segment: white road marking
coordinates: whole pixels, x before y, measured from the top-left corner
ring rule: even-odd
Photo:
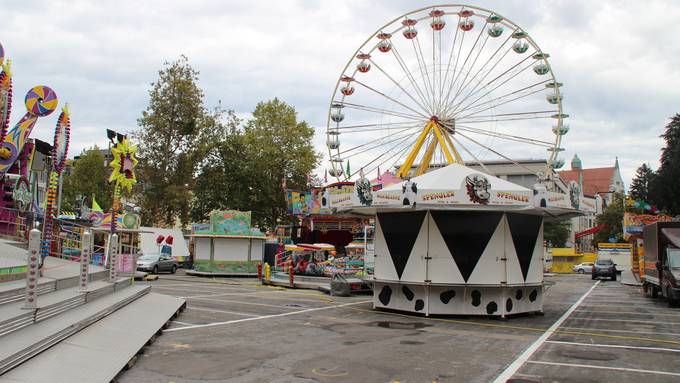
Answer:
[[[595,307],[606,307],[610,308],[617,307],[634,308],[638,308],[646,310],[656,310],[665,311],[669,310],[667,308],[663,308],[656,306],[648,306],[626,305],[614,305],[594,304],[590,304],[586,303],[580,306],[584,308]]]
[[[600,283],[598,279],[590,289],[581,296],[576,302],[535,341],[517,358],[497,376],[493,383],[504,383],[514,375],[529,359],[553,333],[589,295]]]
[[[197,324],[191,323],[183,322],[175,320],[171,322],[173,323],[177,323],[181,325],[188,326],[192,326]]]
[[[680,333],[655,332],[651,332],[632,330],[605,329],[601,328],[590,328],[568,327],[560,327],[560,330],[574,330],[592,332],[614,332],[631,333],[638,334],[657,335],[661,335],[680,336]]]
[[[600,313],[621,314],[641,315],[662,316],[675,316],[680,317],[680,314],[670,314],[650,313],[636,312],[616,311],[594,310],[575,310],[575,312],[580,313],[592,313],[596,314]]]
[[[221,283],[201,282],[195,282],[191,283],[168,283],[164,284],[146,283],[151,286],[190,286],[213,287],[221,287],[232,288],[237,289],[235,288],[243,289],[247,288],[240,284],[225,284]]]
[[[217,326],[231,324],[253,321],[257,320],[281,317],[302,314],[310,312],[326,310],[344,307],[352,305],[363,304],[372,302],[372,300],[367,300],[365,301],[355,302],[337,305],[306,309],[297,311],[278,314],[266,315],[250,318],[246,318],[222,322],[218,322],[206,324],[189,326],[170,329],[165,330],[164,332],[170,332]]]
[[[594,321],[617,322],[635,323],[648,324],[661,324],[676,325],[680,325],[680,322],[664,322],[652,321],[638,320],[616,319],[603,319],[599,318],[579,317],[573,317],[569,320],[579,320]]]
[[[616,367],[603,366],[593,365],[580,364],[562,363],[553,362],[535,361],[527,361],[527,363],[559,366],[568,367],[590,368],[597,369],[611,370],[631,372],[645,373],[665,375],[674,376],[680,376],[680,373],[669,372],[653,370],[634,369],[630,368]]]
[[[612,348],[631,349],[636,350],[657,351],[680,352],[680,349],[664,348],[655,347],[633,346],[620,345],[602,344],[583,343],[577,342],[557,341],[553,341],[549,340],[545,343],[567,345],[582,346],[593,347]]]
[[[188,298],[197,298],[208,297],[231,296],[241,296],[256,295],[260,294],[267,293],[267,291],[250,291],[248,292],[230,292],[210,294],[202,294],[190,296],[179,296],[179,298],[187,299]]]
[[[639,300],[641,301],[633,300],[622,300],[618,301],[608,300],[589,300],[585,303],[589,304],[592,303],[605,303],[626,304],[630,305],[632,303],[650,303],[642,306],[654,306],[655,301],[647,300]]]
[[[204,291],[208,292],[212,291],[219,292],[219,291],[232,290],[253,291],[253,289],[241,287],[232,288],[232,287],[226,289],[222,287],[220,287],[213,285],[210,286],[206,285],[202,285],[196,286],[194,285],[182,287],[174,287],[178,285],[149,285],[156,289],[161,289],[178,290],[186,292],[199,291]]]
[[[193,310],[210,312],[217,313],[222,313],[238,315],[242,316],[255,317],[259,316],[260,315],[254,314],[250,314],[239,312],[230,311],[224,310],[218,310],[202,308],[194,306],[187,306],[186,309],[189,309]]]
[[[275,305],[262,303],[250,302],[237,301],[233,300],[228,300],[207,298],[194,298],[190,297],[190,299],[202,300],[209,301],[219,302],[232,303],[248,305],[253,305],[258,306],[278,308],[293,309],[296,307],[285,306],[283,305]],[[318,303],[322,303],[324,302],[320,302]]]

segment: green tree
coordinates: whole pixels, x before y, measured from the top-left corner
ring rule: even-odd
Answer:
[[[630,197],[636,200],[650,201],[651,199],[650,190],[654,181],[655,173],[647,164],[643,163],[637,170],[635,176],[632,181],[630,187],[630,192],[629,190]]]
[[[616,242],[623,242],[623,215],[624,211],[623,202],[623,196],[620,192],[613,195],[612,201],[605,209],[602,214],[598,215],[596,219],[596,224],[605,226],[602,230],[595,234],[594,239],[594,244],[609,242],[609,238],[616,238]]]
[[[546,219],[544,222],[544,240],[550,243],[551,247],[565,247],[566,243],[569,238],[571,225],[570,221],[566,220],[558,221],[560,220],[550,220]]]
[[[232,110],[226,113],[226,120],[216,119],[217,125],[210,130],[211,138],[207,138],[203,141],[204,159],[200,167],[193,191],[194,195],[191,211],[191,218],[195,221],[205,221],[212,210],[234,209],[246,210],[251,208],[250,198],[251,192],[247,180],[252,177],[249,160],[251,156],[245,143],[245,138],[240,126],[241,120],[236,117]]]
[[[234,209],[251,211],[254,224],[267,228],[273,228],[285,214],[285,200],[281,182],[285,180],[287,187],[302,190],[309,186],[310,174],[319,162],[319,155],[315,152],[312,142],[315,130],[305,122],[297,120],[297,115],[293,107],[277,99],[259,103],[252,114],[253,118],[240,127],[240,122],[232,115],[228,115],[221,129],[216,129],[218,136],[208,150],[196,181],[195,196],[192,208],[192,218],[196,220],[204,220],[212,209]]]
[[[680,215],[680,114],[676,114],[666,127],[666,131],[661,136],[664,140],[666,145],[662,150],[659,169],[652,185],[652,195],[659,208],[673,215]]]
[[[206,111],[203,105],[203,93],[197,84],[199,72],[193,69],[184,55],[172,63],[166,62],[164,68],[159,71],[159,78],[151,86],[149,105],[137,122],[141,129],[134,134],[139,143],[138,159],[139,199],[143,212],[142,217],[146,224],[173,226],[178,218],[184,224],[189,223],[189,217],[191,198],[191,188],[196,167],[204,153],[198,144],[204,128],[214,126],[214,116]]]
[[[106,211],[111,207],[111,201],[113,189],[108,185],[108,171],[105,165],[105,157],[97,146],[84,150],[80,157],[74,162],[73,167],[69,175],[64,177],[62,189],[62,210],[74,210],[76,199],[80,196],[84,196],[90,199],[94,195],[98,204]]]
[[[297,121],[297,113],[293,107],[275,98],[273,100],[258,103],[252,114],[253,118],[246,123],[244,135],[246,143],[249,147],[251,164],[254,177],[249,180],[251,209],[255,223],[268,228],[273,228],[286,213],[285,197],[281,185],[284,179],[288,188],[297,189],[306,189],[309,185],[309,176],[317,165],[320,157],[315,151],[313,145],[314,129],[304,121]]]

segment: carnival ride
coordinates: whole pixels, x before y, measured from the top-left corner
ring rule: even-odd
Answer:
[[[36,145],[29,141],[29,137],[39,118],[49,116],[58,107],[58,99],[56,93],[50,88],[46,86],[36,86],[29,90],[24,101],[27,111],[12,129],[8,131],[13,97],[11,63],[9,59],[5,60],[4,48],[0,45],[0,65],[2,69],[0,73],[0,198],[0,220],[3,234],[14,236],[25,241],[25,235],[32,225],[32,216],[25,214],[37,205],[35,200],[36,190],[28,181],[31,171],[31,164]],[[65,146],[62,153],[65,160]]]
[[[330,161],[329,174],[339,180],[348,180],[362,173],[368,174],[381,168],[396,170],[395,175],[403,179],[421,175],[432,169],[454,163],[461,164],[473,162],[485,169],[484,160],[505,160],[548,181],[553,169],[561,167],[565,161],[558,158],[562,137],[570,129],[564,122],[568,115],[563,112],[561,86],[549,62],[549,56],[525,30],[507,18],[487,9],[465,5],[443,5],[423,8],[399,16],[381,27],[366,39],[347,62],[338,79],[328,109],[326,140]],[[516,158],[547,158],[545,170],[539,172],[526,168]],[[357,164],[355,172],[350,172],[349,160]]]
[[[382,26],[357,49],[339,77],[330,102],[326,134],[331,176],[354,182],[343,182],[343,188],[327,187],[328,208],[336,212],[375,216],[374,273],[372,277],[375,307],[428,314],[505,315],[543,311],[543,216],[569,217],[596,210],[596,200],[584,198],[581,189],[570,187],[568,195],[554,183],[554,170],[564,165],[559,156],[563,136],[569,131],[563,109],[561,88],[545,53],[524,29],[496,12],[468,5],[445,5],[422,8],[405,14]],[[508,173],[534,175],[533,186],[522,186],[494,176],[487,163],[503,161],[516,169]],[[403,181],[376,189],[365,175],[383,167]],[[546,158],[544,168],[537,171],[524,165],[518,158]],[[356,172],[350,172],[349,160],[354,161]]]

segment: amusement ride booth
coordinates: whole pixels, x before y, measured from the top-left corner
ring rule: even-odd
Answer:
[[[596,200],[584,198],[578,183],[563,184],[554,171],[565,163],[559,156],[563,137],[569,130],[563,110],[561,87],[545,53],[525,30],[500,14],[482,8],[464,5],[445,5],[422,8],[403,15],[380,27],[356,50],[339,76],[329,106],[326,135],[330,166],[327,173],[346,186],[324,190],[330,209],[341,214],[362,214],[375,217],[374,272],[374,307],[428,314],[455,314],[504,315],[543,311],[543,218],[565,218],[596,210]],[[381,167],[400,180],[379,190],[364,174],[379,174]],[[356,171],[350,173],[350,159]],[[533,165],[539,159],[540,169]]]

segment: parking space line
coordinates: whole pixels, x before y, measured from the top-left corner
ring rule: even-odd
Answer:
[[[580,306],[584,308],[593,307],[607,307],[611,308],[613,307],[638,308],[648,310],[655,310],[666,311],[669,309],[656,306],[652,306],[624,305],[617,305],[595,304],[589,304],[585,303],[587,304],[583,304]]]
[[[191,326],[196,325],[196,324],[184,322],[179,321],[175,320],[173,320],[172,323],[176,323],[184,326]]]
[[[255,317],[260,316],[256,314],[250,314],[239,312],[230,311],[224,310],[219,310],[209,309],[197,307],[192,305],[193,306],[187,306],[186,309],[190,309],[193,310],[210,312],[217,313],[221,313],[238,315],[242,316]]]
[[[261,316],[250,318],[246,318],[222,322],[219,322],[197,325],[175,328],[164,330],[164,332],[170,332],[179,331],[223,325],[239,323],[272,318],[288,316],[312,312],[332,309],[344,307],[353,305],[369,303],[373,300],[365,300],[367,301],[354,302],[343,304],[316,308],[312,308],[291,312]]]
[[[186,299],[190,299],[203,300],[209,301],[229,303],[234,303],[248,305],[253,305],[258,306],[269,307],[289,309],[293,309],[292,307],[280,305],[275,305],[260,303],[250,302],[246,302],[231,300],[215,299],[204,297],[206,298],[196,298],[190,297]]]
[[[252,291],[248,292],[230,292],[211,294],[202,294],[190,296],[180,296],[179,298],[187,299],[190,298],[214,297],[223,296],[239,296],[256,295],[260,294],[267,293],[267,291]]]
[[[619,301],[603,300],[588,300],[587,303],[611,303],[629,305],[632,303],[635,303],[639,301],[633,300],[623,300]],[[650,304],[650,305],[655,302],[654,301],[648,300],[641,300],[638,302],[645,302]]]
[[[560,341],[555,341],[549,340],[545,343],[555,344],[568,345],[578,346],[595,347],[610,348],[631,349],[635,350],[656,351],[680,352],[680,349],[663,348],[655,347],[633,346],[620,345],[604,344],[597,344],[576,342]]]
[[[497,376],[493,383],[505,383],[517,372],[553,333],[576,309],[591,293],[601,282],[598,280],[559,318],[535,341],[518,357]]]
[[[149,285],[153,288],[168,289],[174,290],[191,291],[201,290],[199,291],[219,291],[232,290],[237,291],[235,290],[248,291],[254,291],[250,288],[240,287],[230,287],[226,288],[218,286],[212,285],[201,285],[197,286],[195,285],[179,287],[174,287],[177,285]]]
[[[174,283],[158,284],[154,283],[149,283],[150,286],[189,286],[212,287],[216,287],[235,288],[244,289],[247,287],[236,287],[239,286],[244,286],[239,284],[226,284],[207,282],[180,283]]]
[[[539,361],[528,361],[526,363],[558,366],[567,367],[590,368],[595,369],[614,370],[618,371],[633,372],[644,373],[665,375],[674,376],[680,376],[680,373],[666,372],[665,371],[651,370],[636,369],[620,367],[601,366],[595,365],[578,364],[564,363],[553,362]]]
[[[575,312],[582,313],[595,313],[593,314],[601,313],[622,314],[641,315],[662,316],[669,316],[680,317],[680,314],[666,314],[648,313],[634,312],[616,311],[594,310],[575,310]]]
[[[569,320],[583,320],[594,321],[617,322],[634,323],[651,324],[659,324],[676,325],[680,325],[680,322],[666,322],[650,321],[638,320],[616,319],[593,318],[585,317],[573,317]]]
[[[570,330],[575,330],[595,332],[614,332],[631,333],[638,334],[659,335],[680,336],[680,333],[653,332],[640,331],[634,330],[621,330],[613,329],[593,328],[571,327],[562,327],[559,329]]]

